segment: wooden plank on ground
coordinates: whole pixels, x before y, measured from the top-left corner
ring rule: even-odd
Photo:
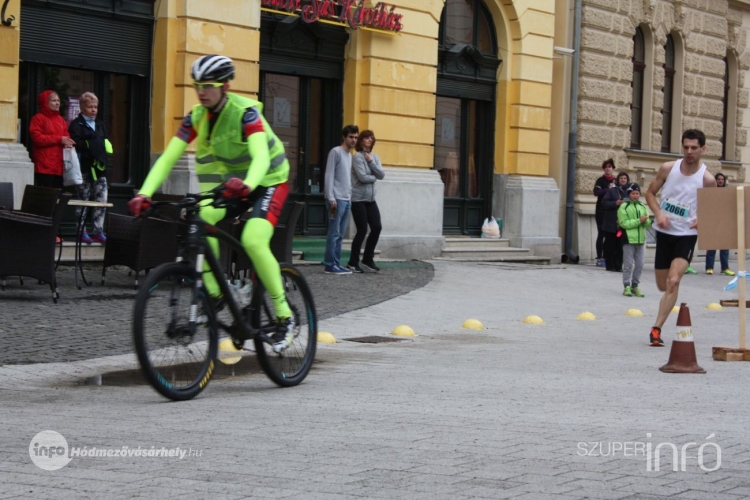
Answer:
[[[713,347],[712,349],[713,359],[717,361],[750,361],[750,349],[744,349],[736,347]]]
[[[720,300],[720,305],[723,307],[738,307],[739,305],[739,300],[735,299],[728,299],[724,300]],[[746,300],[746,307],[750,308],[750,300]]]

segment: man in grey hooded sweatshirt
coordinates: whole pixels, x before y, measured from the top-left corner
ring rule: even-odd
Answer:
[[[327,239],[324,259],[325,273],[338,275],[351,274],[351,272],[340,265],[342,241],[348,222],[351,209],[351,167],[352,157],[350,151],[355,145],[358,138],[359,130],[356,125],[346,125],[342,131],[342,145],[333,148],[329,153],[326,166],[324,191],[329,215]]]

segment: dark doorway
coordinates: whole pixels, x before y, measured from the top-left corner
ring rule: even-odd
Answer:
[[[125,204],[133,196],[133,189],[141,184],[148,170],[150,145],[149,128],[143,125],[149,123],[149,100],[149,80],[145,77],[55,66],[23,61],[20,66],[19,85],[19,104],[18,113],[21,141],[32,154],[32,147],[28,131],[31,118],[38,112],[37,97],[43,90],[53,90],[61,97],[61,115],[70,123],[78,114],[78,97],[84,92],[89,91],[95,93],[99,99],[99,116],[105,123],[114,152],[106,173],[109,185],[109,201],[115,204],[114,211],[126,214]],[[62,225],[64,235],[73,234],[75,226],[71,215],[67,213]]]
[[[491,216],[494,140],[494,127],[497,71],[501,62],[497,55],[497,43],[491,16],[481,0],[447,0],[441,19],[439,38],[439,55],[434,152],[434,168],[439,170],[444,186],[443,234],[480,235],[483,218]]]
[[[343,28],[316,23],[307,24],[298,17],[281,16],[263,12],[261,23],[261,53],[260,57],[261,77],[260,99],[264,104],[264,114],[274,131],[284,143],[291,168],[290,176],[291,200],[305,202],[305,209],[297,230],[305,235],[325,235],[328,228],[324,196],[324,175],[328,151],[341,143],[340,133],[343,119],[342,88],[345,47],[349,36]]]
[[[336,80],[263,72],[261,76],[261,99],[264,104],[264,115],[279,138],[283,141],[290,166],[289,178],[291,197],[294,201],[302,201],[307,206],[300,226],[303,234],[322,235],[326,233],[327,221],[325,203],[323,198],[325,167],[329,150],[340,142],[338,138],[341,116],[335,112],[340,106],[340,83]]]
[[[150,106],[154,5],[151,0],[57,0],[53,2],[38,0],[23,0],[21,8],[19,99],[18,115],[22,142],[30,149],[28,130],[31,117],[38,112],[37,97],[43,90],[55,90],[61,98],[61,113],[68,122],[77,115],[78,96],[87,91],[94,92],[99,100],[99,116],[106,124],[114,150],[111,168],[106,172],[109,183],[109,201],[115,204],[114,212],[126,213],[126,202],[132,197],[133,188],[140,185],[148,172],[150,163]],[[75,227],[71,217],[63,222],[64,235]]]
[[[492,108],[488,102],[471,99],[437,96],[435,139],[435,168],[439,170],[444,186],[444,213],[443,226],[445,234],[466,234],[475,235],[480,233],[483,219],[487,215],[491,195],[492,157],[492,149],[486,146],[487,131],[491,129]]]

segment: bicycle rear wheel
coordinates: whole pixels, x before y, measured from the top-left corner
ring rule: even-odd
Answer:
[[[303,276],[293,266],[281,264],[281,274],[288,303],[293,312],[296,325],[294,342],[281,353],[275,353],[271,345],[258,336],[254,339],[257,355],[262,368],[269,378],[279,386],[288,387],[297,385],[303,381],[311,369],[315,355],[317,339],[317,317],[312,294]],[[258,288],[254,296],[256,301],[251,320],[254,329],[274,323],[275,319],[273,304],[267,292],[258,279],[256,284]]]
[[[160,266],[149,274],[138,292],[134,306],[133,331],[135,348],[144,376],[156,391],[171,400],[185,400],[193,398],[206,387],[214,371],[218,340],[218,329],[214,312],[203,289],[197,289],[196,271],[183,263],[171,263]]]

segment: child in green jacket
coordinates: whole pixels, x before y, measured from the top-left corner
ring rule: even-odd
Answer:
[[[638,287],[643,267],[645,256],[646,228],[650,227],[652,223],[646,205],[639,201],[641,193],[638,183],[631,183],[627,189],[629,201],[621,204],[617,212],[618,224],[624,230],[623,249],[623,274],[624,296],[644,297],[643,293]]]

